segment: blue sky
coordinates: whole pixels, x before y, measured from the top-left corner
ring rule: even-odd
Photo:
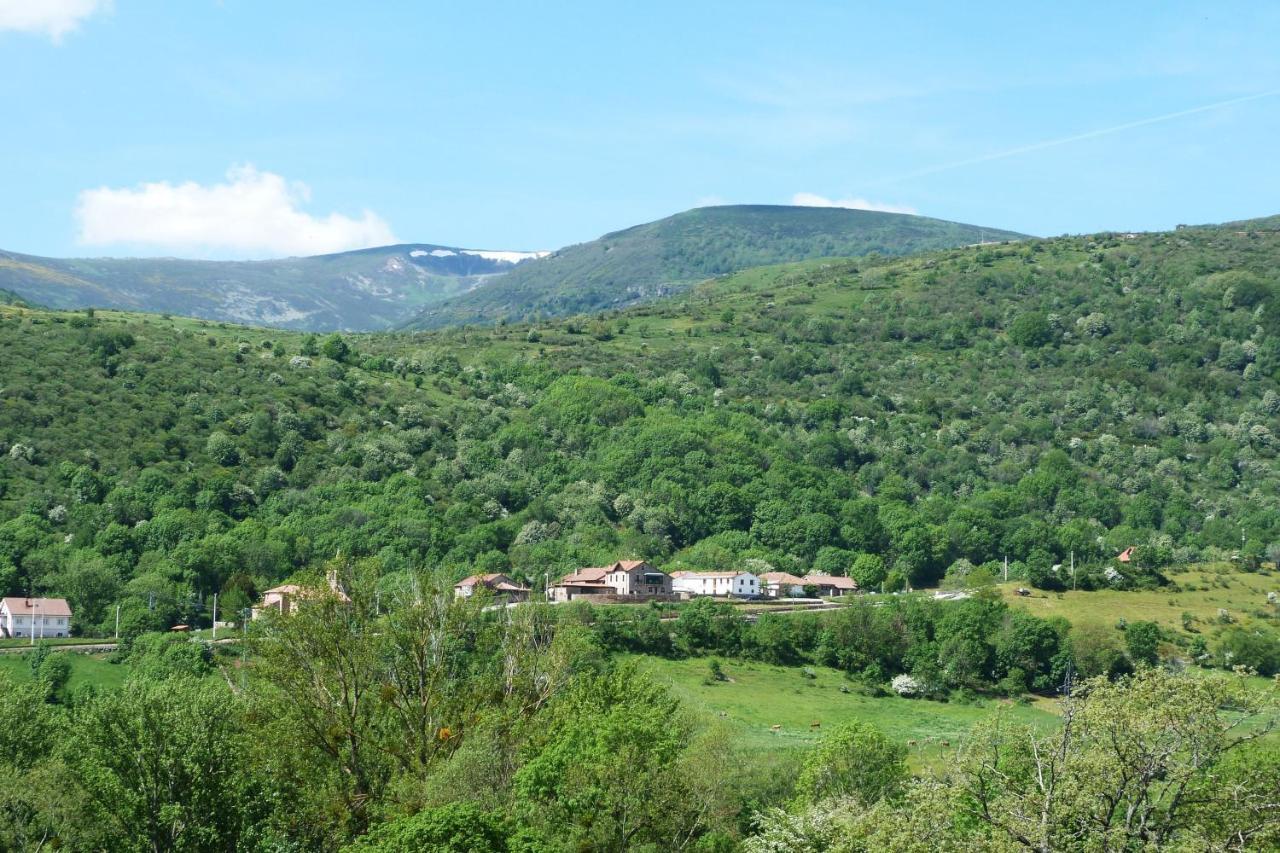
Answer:
[[[0,248],[46,255],[148,254],[247,257],[299,254],[391,240],[503,249],[549,249],[706,203],[789,203],[796,198],[881,206],[1044,235],[1112,229],[1147,229],[1280,213],[1280,5],[1259,3],[1010,4],[888,3],[358,3],[239,0],[0,0]]]

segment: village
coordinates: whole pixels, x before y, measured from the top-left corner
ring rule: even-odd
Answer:
[[[701,597],[760,602],[805,601],[835,598],[860,592],[856,579],[816,572],[800,576],[785,572],[709,571],[678,570],[666,573],[644,560],[619,560],[607,566],[580,568],[548,584],[542,595],[551,604],[581,601],[598,604],[635,604],[647,602],[676,602]],[[72,608],[66,598],[0,597],[0,639],[26,638],[33,643],[39,639],[71,637]],[[328,571],[324,587],[316,588],[297,583],[285,583],[264,591],[260,601],[246,613],[253,620],[269,613],[286,615],[314,596],[329,594],[349,602],[335,571]],[[453,585],[454,597],[466,600],[479,593],[491,598],[491,606],[511,606],[536,599],[535,590],[500,572],[467,576]],[[1129,547],[1115,557],[1118,564],[1128,564],[1134,549]],[[938,598],[965,597],[965,592],[938,593]],[[233,621],[218,622],[214,612],[215,628],[232,627]],[[177,624],[170,630],[187,631],[190,626]],[[1020,586],[1015,592],[1022,596],[1029,592]]]
[[[546,601],[557,603],[584,600],[596,603],[633,603],[641,601],[675,601],[704,596],[741,599],[768,599],[833,597],[858,592],[857,583],[851,578],[831,575],[809,574],[802,577],[783,572],[770,572],[757,575],[743,571],[692,571],[682,570],[666,573],[643,560],[619,560],[608,566],[583,568],[565,575],[545,590]],[[454,585],[455,595],[466,599],[483,589],[499,603],[513,604],[529,600],[533,591],[503,574],[471,575]]]

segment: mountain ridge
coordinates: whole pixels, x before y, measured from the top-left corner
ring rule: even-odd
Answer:
[[[698,208],[603,234],[598,239],[562,248],[477,291],[453,297],[422,309],[421,315],[398,325],[403,330],[575,314],[625,307],[679,292],[703,280],[757,266],[822,257],[858,256],[873,253],[899,255],[982,242],[1024,239],[1028,234],[914,215],[848,209],[781,205],[724,205]]]
[[[543,253],[467,249],[428,243],[405,243],[321,255],[262,260],[227,261],[174,258],[128,258],[94,257],[57,259],[0,250],[0,287],[33,302],[58,308],[100,308],[187,315],[217,321],[313,331],[371,331],[387,327],[422,305],[470,289]]]

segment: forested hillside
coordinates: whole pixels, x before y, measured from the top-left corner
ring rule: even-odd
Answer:
[[[417,317],[401,324],[402,328],[433,328],[470,323],[486,324],[614,309],[678,293],[700,280],[762,265],[824,257],[876,254],[895,256],[934,249],[1023,238],[1013,232],[917,216],[850,209],[759,205],[735,205],[700,208],[606,235],[594,241],[571,246],[524,265],[483,288],[423,309]]]
[[[1152,582],[1143,572],[1169,564],[1237,552],[1256,562],[1280,539],[1276,442],[1280,427],[1280,241],[1273,236],[1187,230],[1129,238],[1105,235],[953,250],[904,259],[819,262],[754,270],[709,283],[681,299],[593,318],[474,331],[324,338],[163,318],[5,308],[0,330],[2,364],[0,582],[7,594],[37,590],[70,597],[82,632],[105,630],[117,601],[136,628],[186,619],[216,590],[234,608],[258,591],[335,555],[377,557],[386,576],[423,565],[453,580],[474,571],[505,571],[539,584],[547,574],[630,555],[702,567],[754,566],[853,573],[865,587],[933,584],[952,570],[1010,558],[1012,575],[1049,587],[1066,582],[1050,568],[1074,555],[1080,586]],[[1130,544],[1140,546],[1134,567],[1118,582],[1102,576],[1105,561]]]

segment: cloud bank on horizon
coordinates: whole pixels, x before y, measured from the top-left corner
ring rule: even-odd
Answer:
[[[791,204],[799,206],[818,207],[834,207],[860,210],[918,215],[918,210],[912,206],[872,201],[861,197],[852,197],[840,199],[833,199],[807,192],[798,192],[793,195]]]
[[[368,209],[358,219],[337,213],[317,217],[301,208],[310,198],[310,189],[302,182],[290,182],[280,175],[243,165],[229,168],[225,182],[204,185],[191,181],[176,184],[165,181],[145,183],[133,188],[101,187],[80,192],[76,209],[79,243],[90,246],[113,246],[188,253],[211,257],[265,258],[286,255],[318,255],[399,242],[388,223]]]
[[[59,42],[64,35],[76,29],[83,20],[99,11],[111,9],[111,0],[0,0],[0,31],[7,30],[45,35],[55,42]]]

